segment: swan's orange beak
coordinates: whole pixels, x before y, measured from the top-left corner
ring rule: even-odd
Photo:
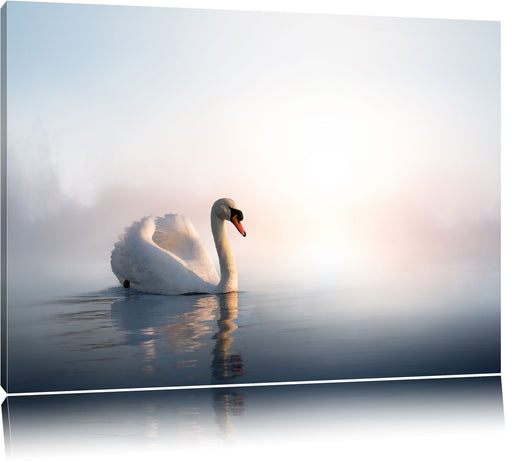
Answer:
[[[233,216],[231,219],[232,222],[240,233],[241,235],[245,237],[246,235],[246,233],[241,223],[238,219],[237,216]]]

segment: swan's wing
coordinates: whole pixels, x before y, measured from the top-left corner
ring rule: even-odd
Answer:
[[[174,294],[193,292],[212,292],[219,279],[209,255],[203,246],[192,224],[185,217],[167,216],[163,218],[147,217],[133,224],[118,241],[115,245],[111,258],[112,270],[122,284],[124,280],[129,280],[131,286],[140,290],[153,293]]]
[[[204,246],[194,226],[187,218],[182,215],[176,214],[169,214],[164,217],[159,217],[155,219],[155,230],[152,236],[152,240],[156,245],[177,257],[186,264],[187,268],[199,275],[202,279],[215,284],[218,282],[218,276],[209,253]]]

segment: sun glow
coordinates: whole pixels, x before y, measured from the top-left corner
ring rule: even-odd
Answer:
[[[395,268],[447,254],[469,257],[495,255],[500,204],[499,181],[499,27],[498,23],[407,20],[402,19],[283,15],[278,22],[273,15],[164,9],[124,9],[122,16],[106,10],[100,18],[92,7],[61,10],[49,3],[32,8],[13,3],[9,44],[9,160],[10,234],[14,248],[37,258],[44,252],[31,240],[30,230],[36,226],[53,256],[70,254],[63,246],[76,235],[87,234],[90,247],[81,246],[67,265],[72,268],[79,261],[102,261],[101,272],[110,273],[107,256],[123,227],[145,215],[178,212],[190,218],[211,250],[208,212],[214,199],[231,196],[242,207],[247,237],[243,244],[232,238],[241,271],[270,275],[287,266],[311,274],[355,272],[357,268]],[[60,219],[61,229],[57,236],[51,223]],[[76,60],[73,49],[89,59]]]

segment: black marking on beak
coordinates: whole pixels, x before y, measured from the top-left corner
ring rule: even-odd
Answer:
[[[243,219],[243,214],[240,210],[229,207],[231,211],[231,215],[230,220],[244,237],[246,236],[246,233],[241,223]]]
[[[229,207],[230,211],[231,211],[231,215],[230,219],[233,220],[233,218],[235,218],[239,221],[242,221],[243,219],[243,214],[240,210]]]

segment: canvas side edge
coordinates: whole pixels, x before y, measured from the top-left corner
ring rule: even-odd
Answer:
[[[1,34],[0,42],[1,68],[1,121],[0,125],[1,135],[0,204],[1,202],[0,229],[1,238],[0,249],[0,257],[1,261],[0,265],[1,293],[0,297],[1,307],[1,343],[0,347],[1,357],[1,386],[6,391],[8,390],[7,383],[7,260],[6,256],[7,248],[7,147],[7,60],[7,3],[5,3],[0,10],[1,18],[1,24],[0,28]]]

